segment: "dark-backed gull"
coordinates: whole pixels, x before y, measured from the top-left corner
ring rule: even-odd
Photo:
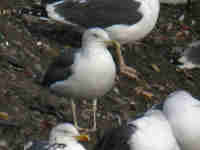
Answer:
[[[43,81],[43,85],[47,85],[54,92],[59,95],[64,96],[71,98],[72,105],[73,117],[75,122],[75,126],[78,127],[75,111],[75,105],[72,99],[93,99],[94,125],[91,130],[96,131],[96,112],[97,98],[106,94],[113,86],[115,82],[116,72],[116,66],[110,53],[107,48],[107,44],[108,45],[114,42],[110,39],[108,35],[103,29],[99,28],[91,28],[86,31],[83,35],[82,40],[82,47],[78,49],[70,49],[58,57],[56,59],[50,66],[47,71],[44,77]]]
[[[160,110],[156,109],[152,109],[148,111],[143,116],[137,119],[124,124],[123,123],[121,127],[111,129],[107,131],[103,137],[98,143],[96,146],[95,150],[180,150],[180,149],[173,134],[172,130],[169,123],[162,112]]]
[[[121,44],[133,42],[141,39],[145,37],[154,27],[157,21],[159,14],[159,9],[160,7],[159,0],[42,0],[42,4],[45,6],[48,16],[54,20],[67,24],[75,25],[87,28],[94,27],[98,27],[105,28],[109,35],[112,40],[117,40]]]

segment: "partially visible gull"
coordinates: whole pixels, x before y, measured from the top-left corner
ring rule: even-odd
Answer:
[[[181,150],[199,150],[200,148],[200,141],[199,143],[200,135],[200,117],[199,119],[200,113],[200,101],[196,99],[186,91],[177,91],[170,94],[165,101],[163,107],[163,111],[169,122],[173,130],[173,132],[180,146]]]
[[[96,112],[97,98],[102,96],[106,94],[113,86],[115,82],[116,72],[116,66],[110,53],[106,47],[113,42],[109,37],[107,33],[103,29],[97,28],[93,28],[86,30],[82,38],[82,47],[78,49],[70,49],[56,58],[56,60],[51,64],[46,73],[43,80],[43,85],[49,86],[52,91],[61,96],[70,97],[72,104],[73,117],[76,127],[78,127],[76,115],[75,105],[72,99],[93,99],[93,106],[94,124],[91,130],[94,131],[96,130]]]
[[[161,111],[157,109],[152,109],[148,111],[143,116],[135,120],[128,122],[124,124],[120,127],[109,130],[98,143],[96,146],[95,150],[180,150],[180,149],[173,134],[172,130],[167,120]]]
[[[68,123],[62,123],[53,128],[50,133],[49,140],[47,141],[31,141],[24,145],[24,150],[85,150],[85,148],[78,142],[81,141],[88,141],[89,139],[89,137],[88,136],[84,134],[80,134],[78,131],[72,124]]]
[[[195,41],[197,42],[194,42],[190,44],[189,44],[188,48],[186,48],[182,55],[178,60],[180,63],[184,63],[181,65],[179,65],[179,68],[184,69],[184,68],[187,69],[200,68],[200,41]]]
[[[159,14],[159,9],[160,7],[159,0],[42,0],[42,4],[46,6],[46,10],[49,18],[51,18],[56,21],[77,26],[81,26],[87,28],[94,27],[98,27],[105,28],[112,40],[117,40],[121,44],[133,42],[141,39],[145,37],[154,27],[157,21]]]

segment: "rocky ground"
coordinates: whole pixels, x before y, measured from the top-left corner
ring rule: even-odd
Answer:
[[[60,122],[73,120],[69,101],[63,98],[58,97],[50,92],[48,89],[41,86],[40,82],[45,71],[58,50],[66,46],[80,46],[80,35],[76,36],[64,27],[59,25],[49,24],[45,21],[41,21],[29,16],[1,15],[0,18],[0,112],[6,112],[9,116],[8,120],[16,124],[16,126],[0,126],[0,149],[18,150],[23,149],[23,146],[26,141],[34,139],[44,140],[48,138],[48,134],[52,124],[54,125]],[[86,145],[88,149],[92,148],[98,136],[101,136],[106,128],[116,125],[115,114],[124,114],[125,111],[128,116],[134,117],[136,113],[143,112],[153,104],[158,103],[163,100],[169,93],[179,89],[184,89],[196,96],[200,96],[199,89],[200,73],[200,69],[186,70],[179,70],[172,60],[178,56],[174,49],[182,47],[193,41],[200,40],[200,16],[198,12],[200,5],[194,4],[190,13],[183,12],[185,6],[176,6],[162,5],[161,10],[160,17],[156,27],[151,34],[142,41],[143,44],[135,46],[133,50],[128,47],[123,54],[126,60],[127,64],[137,69],[142,79],[146,80],[150,86],[146,87],[142,84],[120,75],[120,78],[111,92],[99,99],[98,107],[97,120],[98,131],[92,134],[92,142]],[[90,107],[91,102],[85,100],[78,102],[78,114],[80,125],[87,127],[88,125],[89,112],[87,111]],[[19,6],[29,7],[38,1],[29,1],[21,0],[20,3],[16,0],[15,1],[1,0],[0,9],[15,8]],[[184,13],[184,19],[182,15]]]

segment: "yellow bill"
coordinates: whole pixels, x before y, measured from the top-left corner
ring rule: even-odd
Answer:
[[[8,113],[4,112],[0,112],[0,119],[7,120],[8,120]]]
[[[118,42],[114,40],[108,40],[103,42],[105,43],[105,44],[109,46],[113,46],[117,49],[120,49],[120,45],[119,42]]]
[[[84,142],[88,142],[90,140],[89,135],[85,134],[82,134],[78,136],[75,136],[76,140],[79,141]]]

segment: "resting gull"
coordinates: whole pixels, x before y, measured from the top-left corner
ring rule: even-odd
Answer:
[[[143,116],[132,121],[128,121],[127,123],[122,124],[122,126],[107,131],[103,137],[98,143],[96,146],[95,150],[149,150],[180,150],[180,149],[173,134],[172,130],[167,120],[161,111],[157,109],[150,109],[150,110],[146,112]]]
[[[159,14],[159,6],[160,8],[159,0],[42,0],[42,4],[45,5],[46,10],[49,18],[66,24],[70,24],[85,27],[83,28],[98,27],[105,28],[109,35],[112,40],[117,40],[121,44],[133,42],[141,39],[145,37],[154,27],[157,21]]]
[[[85,150],[85,148],[77,141],[88,141],[89,139],[89,137],[88,136],[84,134],[80,134],[78,131],[72,124],[68,123],[62,123],[53,128],[50,133],[49,140],[50,141],[31,141],[24,145],[24,150]]]

